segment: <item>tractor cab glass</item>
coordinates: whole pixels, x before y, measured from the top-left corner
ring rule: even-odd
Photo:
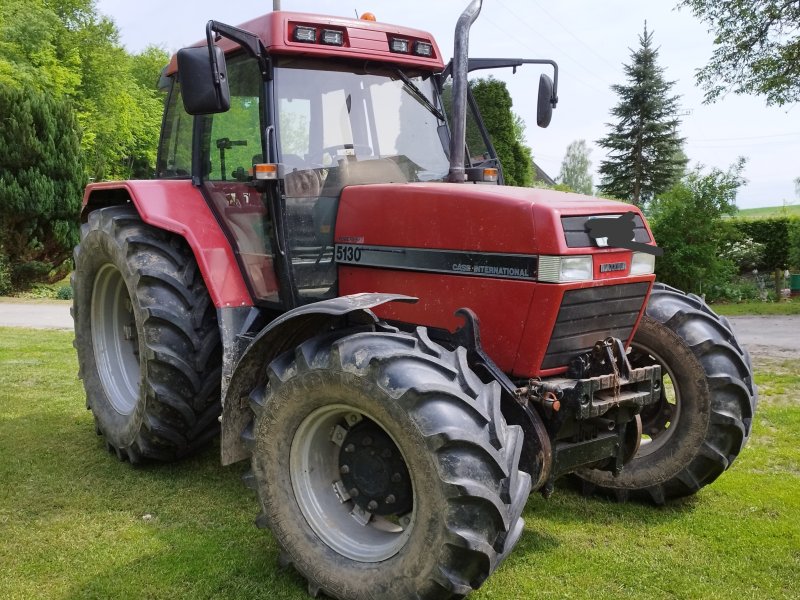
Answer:
[[[264,113],[265,99],[263,79],[256,60],[240,55],[228,60],[228,78],[230,90],[230,107],[228,111],[201,117],[201,173],[205,195],[223,221],[235,244],[238,256],[253,293],[261,301],[279,302],[279,287],[274,264],[272,246],[273,226],[271,217],[264,201],[264,195],[252,185],[253,165],[265,162],[261,133],[264,129]]]
[[[355,65],[305,59],[282,59],[275,70],[274,97],[279,158],[284,168],[283,186],[291,267],[297,292],[304,302],[335,296],[336,268],[333,255],[335,218],[342,189],[347,186],[380,183],[396,183],[445,180],[450,166],[446,151],[447,135],[432,74],[405,72],[375,63]]]

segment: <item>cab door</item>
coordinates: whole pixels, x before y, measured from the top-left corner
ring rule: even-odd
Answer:
[[[231,100],[230,111],[199,117],[194,135],[200,140],[202,190],[227,231],[256,301],[280,304],[280,288],[275,266],[274,237],[274,223],[268,207],[267,194],[257,189],[252,178],[253,164],[266,162],[262,133],[265,129],[266,86],[256,60],[248,56],[241,55],[228,58],[228,76]]]

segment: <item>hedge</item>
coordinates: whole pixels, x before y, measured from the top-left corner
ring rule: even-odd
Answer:
[[[764,254],[757,268],[761,271],[772,271],[776,269],[791,269],[795,271],[800,271],[800,218],[784,216],[778,217],[755,219],[733,219],[732,223],[736,229],[756,242],[764,245]]]

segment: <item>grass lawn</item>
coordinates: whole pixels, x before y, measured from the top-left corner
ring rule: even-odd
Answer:
[[[69,333],[0,328],[0,599],[56,598],[227,598],[307,599],[304,582],[294,571],[278,569],[276,542],[251,524],[256,512],[256,499],[238,482],[242,467],[220,468],[216,448],[177,465],[133,468],[105,452],[86,410]],[[799,598],[800,590],[800,361],[761,361],[758,379],[763,394],[750,444],[728,473],[692,498],[661,508],[583,498],[563,485],[549,501],[531,497],[525,515],[527,528],[515,552],[471,599],[556,598]]]
[[[769,302],[719,303],[711,304],[711,307],[717,314],[729,316],[758,315],[796,315],[800,314],[800,297],[795,297],[791,301]]]

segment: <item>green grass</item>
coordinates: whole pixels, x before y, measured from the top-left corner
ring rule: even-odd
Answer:
[[[715,303],[710,306],[717,314],[729,316],[754,315],[796,315],[800,314],[800,298],[796,297],[790,301],[772,302],[759,302],[727,303]]]
[[[787,216],[800,216],[800,205],[796,204],[790,204],[783,206],[763,207],[738,210],[735,216],[738,218],[763,218]]]
[[[241,466],[221,468],[215,447],[196,458],[175,465],[134,468],[106,453],[86,410],[69,333],[0,328],[0,598],[149,598],[156,599],[249,598],[306,599],[302,578],[277,567],[277,547],[272,537],[252,526],[257,501],[240,483]],[[761,363],[758,378],[763,392],[751,442],[729,472],[694,497],[662,508],[584,498],[562,486],[549,501],[533,496],[525,512],[526,530],[515,552],[471,599],[563,598],[800,598],[800,423],[800,361]]]

